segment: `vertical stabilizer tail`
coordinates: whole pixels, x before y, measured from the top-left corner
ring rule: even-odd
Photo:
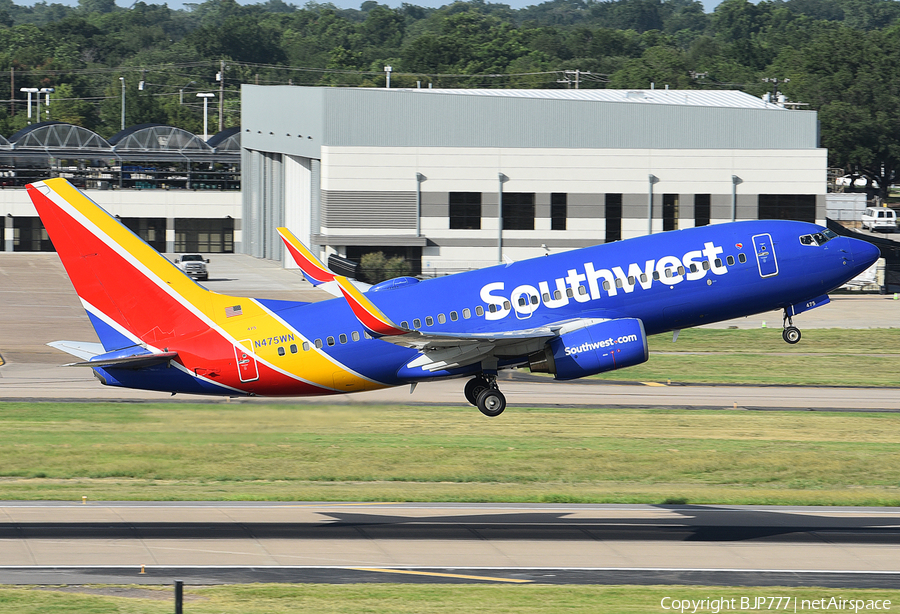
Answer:
[[[184,335],[196,335],[209,328],[201,314],[208,309],[210,293],[195,283],[159,253],[64,179],[50,179],[27,186],[29,195],[105,349],[109,351],[140,344],[160,348],[165,347],[168,341]]]

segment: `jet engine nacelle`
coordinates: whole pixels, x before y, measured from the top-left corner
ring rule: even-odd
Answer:
[[[560,336],[547,343],[543,350],[529,356],[529,366],[532,372],[544,372],[553,374],[557,380],[568,380],[640,364],[648,359],[648,344],[642,321],[638,319],[626,318],[601,322]]]

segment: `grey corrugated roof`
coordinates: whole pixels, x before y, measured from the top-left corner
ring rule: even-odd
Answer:
[[[657,89],[635,90],[591,89],[452,89],[429,89],[403,89],[407,91],[474,96],[494,96],[524,98],[618,102],[690,106],[743,108],[784,110],[783,107],[769,103],[745,92],[733,90],[673,90]]]

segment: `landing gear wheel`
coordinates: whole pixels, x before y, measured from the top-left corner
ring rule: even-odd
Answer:
[[[468,381],[464,389],[465,397],[470,404],[477,407],[477,400],[481,392],[491,387],[488,381],[482,377],[476,377]]]
[[[505,396],[497,389],[493,388],[489,388],[482,391],[479,395],[477,401],[477,407],[483,414],[489,417],[495,417],[501,414],[504,410],[506,406],[506,401]]]
[[[793,326],[789,326],[783,330],[783,337],[784,341],[790,344],[795,344],[799,342],[801,338],[801,331],[797,328]]]

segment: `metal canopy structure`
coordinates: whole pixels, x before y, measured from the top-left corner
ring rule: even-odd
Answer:
[[[110,143],[116,153],[149,152],[176,152],[181,153],[196,152],[211,153],[212,149],[197,136],[185,130],[171,126],[159,124],[143,124],[127,128],[110,138]]]
[[[10,137],[9,141],[15,149],[31,148],[44,149],[62,149],[78,151],[86,151],[109,150],[110,144],[97,133],[82,127],[55,121],[49,121],[32,125],[22,129]]]
[[[231,127],[209,138],[207,145],[215,150],[216,153],[221,153],[232,152],[240,154],[241,148],[241,136],[240,127]]]
[[[88,129],[63,122],[47,121],[29,126],[14,134],[8,141],[0,136],[0,180],[0,186],[22,186],[32,181],[59,176],[67,177],[80,187],[93,187],[203,189],[240,189],[240,131],[235,127],[213,137],[221,147],[214,148],[192,133],[173,126],[154,124],[135,125],[120,132],[108,140]]]

